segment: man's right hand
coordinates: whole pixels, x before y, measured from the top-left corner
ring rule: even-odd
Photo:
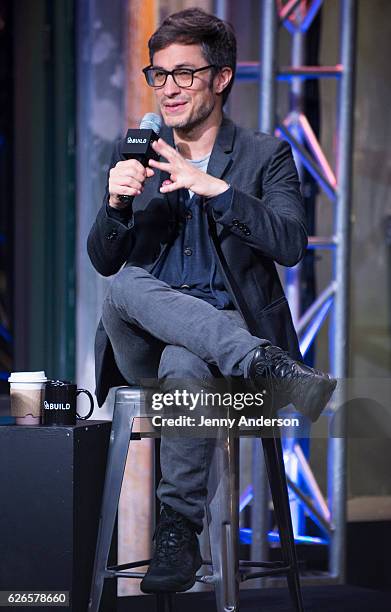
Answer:
[[[119,209],[126,207],[127,204],[122,203],[118,196],[121,195],[136,196],[142,193],[144,186],[145,179],[153,176],[154,172],[150,167],[145,168],[139,161],[133,159],[122,161],[117,162],[116,166],[111,169],[109,175],[109,205],[114,208]]]

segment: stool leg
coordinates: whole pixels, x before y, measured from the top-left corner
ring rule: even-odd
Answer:
[[[217,612],[237,612],[239,608],[239,565],[238,561],[239,539],[239,488],[238,481],[239,439],[234,437],[231,431],[227,431],[222,438],[217,440],[210,469],[208,485],[208,508],[207,515],[215,591]]]
[[[117,404],[115,401],[109,447],[102,503],[100,517],[94,566],[88,612],[98,612],[102,595],[108,559],[119,501],[133,423],[133,417],[139,413],[139,405],[137,401],[138,393],[134,392],[135,402]]]
[[[279,531],[282,554],[284,562],[288,564],[291,568],[287,576],[288,586],[295,612],[304,612],[297,559],[291,517],[289,502],[288,490],[286,481],[281,440],[279,436],[273,438],[262,438],[263,448],[275,513]]]

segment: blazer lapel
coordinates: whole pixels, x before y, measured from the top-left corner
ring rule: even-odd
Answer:
[[[224,174],[229,170],[233,162],[233,157],[232,153],[234,144],[235,132],[235,126],[233,122],[224,115],[223,114],[223,119],[212,151],[207,170],[208,174],[217,178],[223,178]],[[216,229],[218,237],[224,229],[221,224],[217,224]]]
[[[160,136],[167,144],[174,148],[174,143],[173,130],[164,124],[163,123],[161,131]],[[164,195],[166,196],[171,210],[176,212],[179,204],[179,195],[178,191],[173,191]],[[169,178],[169,176],[165,171],[160,171],[159,182],[158,189],[162,185],[163,181]],[[159,161],[168,161],[161,156],[160,157]]]
[[[235,132],[235,126],[233,122],[224,115],[223,114],[223,119],[212,151],[207,170],[207,173],[217,178],[221,178],[231,165],[233,161],[232,155]]]

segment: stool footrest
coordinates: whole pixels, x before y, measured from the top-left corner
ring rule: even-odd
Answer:
[[[147,559],[147,560],[136,561],[124,564],[116,565],[107,567],[108,570],[118,571],[121,570],[129,569],[135,567],[139,567],[150,564],[151,559]]]
[[[256,561],[240,560],[239,563],[239,567],[254,567],[275,568],[281,568],[286,567],[286,564],[282,561],[274,561],[270,562],[264,561]]]
[[[289,566],[278,568],[272,568],[268,570],[260,572],[250,572],[248,573],[240,571],[241,575],[241,580],[243,581],[270,576],[277,575],[287,575],[291,573],[294,569]]]
[[[112,573],[112,577],[121,578],[133,578],[140,579],[144,578],[145,574],[145,572],[128,572],[124,570],[120,571],[116,571]]]
[[[264,561],[239,560],[239,572],[244,576],[242,580],[270,575],[277,573],[279,574],[290,572],[292,568],[281,561],[268,562]],[[146,574],[142,572],[126,572],[123,570],[144,566],[150,564],[151,559],[146,559],[118,565],[107,567],[106,572],[107,577],[141,578]],[[268,572],[246,573],[246,568],[256,568],[258,567],[268,569]],[[213,581],[213,574],[203,576],[197,576],[198,581],[210,582]],[[211,560],[203,560],[202,565],[212,566]]]

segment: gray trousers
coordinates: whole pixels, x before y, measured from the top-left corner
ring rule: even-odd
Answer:
[[[155,381],[166,391],[177,389],[180,381],[213,389],[218,377],[246,377],[253,350],[260,345],[270,342],[251,335],[241,315],[236,310],[218,310],[206,302],[173,289],[141,268],[127,266],[114,277],[103,305],[102,321],[113,348],[116,363],[123,377],[131,384],[139,384],[140,379],[148,378]],[[161,502],[167,504],[188,518],[201,530],[207,491],[208,468],[215,439],[172,435],[165,435],[162,428],[161,451],[161,466],[162,476],[157,493]]]

